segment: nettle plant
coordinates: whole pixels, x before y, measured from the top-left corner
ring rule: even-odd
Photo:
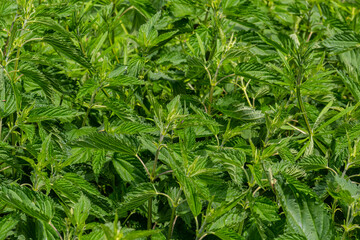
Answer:
[[[0,0],[0,214],[0,239],[129,239],[266,239],[287,240],[360,239],[360,189],[359,185],[360,95],[360,13],[360,1],[320,0],[128,0]]]

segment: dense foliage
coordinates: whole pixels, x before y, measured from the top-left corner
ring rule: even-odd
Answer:
[[[360,239],[360,140],[360,0],[10,0],[0,0],[0,239],[80,239],[84,240],[115,239],[247,239],[306,240]]]

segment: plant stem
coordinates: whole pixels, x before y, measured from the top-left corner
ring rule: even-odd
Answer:
[[[241,221],[238,229],[238,234],[241,235],[242,235],[243,228],[245,219]]]
[[[216,70],[213,78],[209,77],[210,79],[210,84],[211,86],[209,96],[209,100],[208,113],[210,116],[211,112],[211,105],[213,101],[213,95],[215,86],[216,88],[217,82],[217,77],[220,69],[222,65],[224,60],[226,59],[222,58],[219,63]]]
[[[254,104],[252,105],[247,93],[247,89],[248,85],[249,84],[251,80],[249,80],[245,85],[244,82],[243,77],[240,78],[241,82],[241,86],[240,87],[243,91],[245,95],[245,97],[250,107],[253,108],[254,106]]]
[[[157,164],[160,151],[162,142],[164,138],[164,135],[160,133],[159,145],[156,151],[155,156],[154,163],[152,171],[150,175],[150,181],[153,182],[154,182],[156,169]],[[152,229],[151,224],[152,226],[152,199],[151,197],[148,201],[148,214],[147,229],[150,230]]]
[[[2,139],[2,119],[0,116],[0,142]]]
[[[151,197],[148,201],[148,214],[147,225],[147,229],[150,230],[152,229],[152,199]]]
[[[93,93],[91,97],[91,98],[88,109],[87,110],[86,114],[83,120],[82,127],[84,127],[86,123],[86,121],[88,117],[90,111],[92,107],[97,93],[100,88],[99,86]]]
[[[155,156],[152,172],[150,178],[151,181],[153,182],[155,175],[158,159],[161,148],[161,145],[164,138],[164,135],[162,134],[160,134],[159,145],[156,151]]]
[[[201,240],[208,235],[207,233],[205,234],[198,239]]]
[[[202,234],[207,223],[206,220],[206,219],[205,217],[204,221],[201,226],[196,238],[196,240],[202,239],[202,235],[200,234]]]
[[[171,217],[170,220],[168,233],[167,240],[170,240],[172,237],[172,231],[174,223],[176,210],[176,206],[175,205],[172,209]]]
[[[296,90],[297,98],[300,110],[306,124],[309,136],[311,136],[312,138],[313,134],[311,128],[306,111],[304,105],[301,94],[300,87],[301,86],[303,70],[301,66],[299,66],[299,72],[297,76],[296,83]]]
[[[208,107],[207,111],[208,109],[208,113],[210,116],[211,112],[211,105],[213,101],[213,96],[215,85],[211,84],[211,86],[209,96],[209,103]]]
[[[351,207],[350,205],[348,208],[346,220],[346,228],[347,228],[347,227],[351,222],[349,224],[349,220]],[[344,228],[344,232],[341,239],[344,240],[346,239],[347,231],[347,229],[345,229]]]
[[[143,166],[146,172],[149,176],[150,177],[151,176],[149,171],[145,164],[142,160],[138,154],[134,155],[136,156]]]
[[[3,142],[7,142],[6,141],[11,134],[13,130],[17,128],[17,125],[14,126],[10,129],[8,133],[3,140]]]
[[[49,224],[56,232],[61,240],[63,240],[62,236],[61,235],[54,225],[50,222],[49,223]]]
[[[308,130],[308,134],[311,136],[313,136],[313,134],[311,128],[306,111],[304,105],[300,91],[300,85],[297,85],[296,90],[297,94],[297,98],[302,115],[306,124],[307,130]]]

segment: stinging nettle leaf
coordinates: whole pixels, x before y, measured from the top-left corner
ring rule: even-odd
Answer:
[[[14,93],[11,85],[8,80],[4,77],[3,69],[0,69],[0,118],[4,118],[8,116],[16,111],[16,102]]]
[[[110,84],[108,85],[111,87],[128,86],[137,85],[145,85],[146,82],[135,77],[123,75],[119,75],[119,76],[112,78],[109,81]]]
[[[280,200],[281,205],[285,213],[287,223],[289,228],[290,228],[296,233],[308,239],[316,240],[329,239],[333,239],[333,228],[330,215],[325,208],[324,204],[319,202],[315,199],[302,194],[292,189],[288,186],[286,186],[282,179],[278,178],[275,187],[278,196]]]
[[[120,138],[110,134],[103,132],[97,132],[86,136],[80,139],[73,143],[73,145],[79,147],[83,147],[97,149],[102,149],[110,151],[119,152],[127,155],[131,155],[135,156],[136,152],[136,150],[131,141],[125,137]]]
[[[71,40],[58,36],[45,36],[42,40],[52,46],[55,50],[63,54],[81,65],[89,69],[93,69],[91,64],[76,46],[72,44]]]
[[[158,194],[157,193],[154,187],[151,183],[142,183],[135,186],[125,195],[124,200],[120,205],[118,211],[120,214],[125,213],[130,210],[134,209],[140,206],[150,199],[156,196]]]
[[[9,207],[17,209],[21,211],[30,216],[43,221],[48,222],[54,217],[55,211],[54,204],[53,200],[49,197],[37,192],[33,191],[26,187],[22,187],[17,185],[7,186],[2,185],[0,188],[0,200],[6,203]]]
[[[59,107],[39,107],[31,110],[26,121],[29,122],[38,122],[47,120],[60,119],[66,119],[76,117],[84,113],[82,113],[75,110]]]
[[[14,214],[9,214],[1,218],[0,219],[0,240],[5,240],[8,236],[13,234],[13,232],[11,231],[18,223],[20,219],[19,218],[19,217]]]
[[[311,170],[315,171],[328,168],[328,160],[325,158],[321,156],[314,155],[310,155],[301,159],[298,165],[306,170]]]

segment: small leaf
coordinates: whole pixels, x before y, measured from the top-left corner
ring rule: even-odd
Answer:
[[[87,218],[88,218],[91,207],[91,203],[89,199],[86,196],[82,195],[81,196],[78,201],[74,206],[74,218],[76,223],[79,227],[84,225]]]
[[[110,85],[108,86],[115,87],[124,86],[141,85],[145,85],[146,82],[135,77],[123,75],[120,75],[116,77],[109,80]]]
[[[144,238],[158,233],[162,231],[159,229],[157,230],[140,230],[132,231],[126,234],[125,233],[124,240],[135,240],[140,238]]]
[[[8,81],[3,75],[3,69],[0,69],[0,118],[4,118],[8,116],[16,111],[16,102],[14,93],[11,85]]]
[[[155,189],[151,183],[144,183],[137,185],[133,188],[125,195],[124,200],[120,205],[120,208],[117,210],[121,213],[125,213],[130,210],[132,210],[140,206],[147,201],[155,196],[156,196],[157,192],[156,193]]]
[[[106,151],[104,150],[98,150],[93,153],[92,167],[94,172],[97,177],[100,173],[102,168],[106,161]]]
[[[75,203],[79,201],[81,195],[85,195],[91,202],[91,213],[100,218],[104,216],[108,215],[112,213],[112,209],[114,209],[114,205],[112,201],[100,194],[98,190],[91,184],[81,177],[76,174],[72,173],[66,173],[63,177],[56,180],[53,184],[53,189],[57,194],[69,199]]]
[[[311,170],[315,171],[328,168],[328,160],[321,156],[314,155],[310,155],[301,159],[299,163],[299,166],[306,170]]]
[[[55,50],[63,54],[81,65],[91,70],[92,66],[90,63],[82,53],[76,46],[72,44],[71,40],[65,38],[58,35],[56,37],[54,36],[47,36],[43,37],[43,41],[47,43],[52,46]]]
[[[200,202],[200,197],[196,190],[193,179],[187,177],[181,173],[177,174],[176,174],[181,186],[182,187],[187,201],[190,208],[190,209],[195,217],[199,215],[201,211],[202,207],[201,200]]]
[[[264,220],[265,221],[271,222],[280,220],[280,218],[278,214],[278,207],[269,199],[265,197],[256,197],[252,207],[252,211],[258,215],[260,219]]]
[[[332,177],[327,181],[328,186],[327,190],[332,197],[341,201],[349,206],[354,203],[354,202],[359,200],[360,196],[360,187],[356,183],[349,180],[347,180],[340,176],[336,175]]]
[[[246,239],[241,236],[241,235],[234,231],[230,229],[225,228],[214,232],[213,234],[223,240],[243,240]]]

